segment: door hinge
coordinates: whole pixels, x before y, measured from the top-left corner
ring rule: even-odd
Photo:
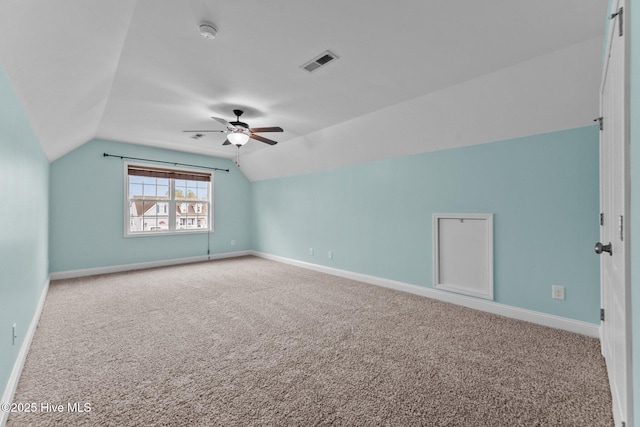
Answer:
[[[600,311],[600,320],[603,321],[605,320],[605,312],[604,308],[601,308]]]
[[[624,22],[623,15],[623,7],[620,7],[617,13],[611,14],[610,19],[614,19],[614,18],[618,17],[619,36],[623,36],[623,20]]]
[[[620,215],[619,218],[619,226],[620,240],[623,241],[624,239],[624,219],[623,215]]]
[[[599,130],[602,131],[603,129],[603,118],[602,116],[600,117],[596,117],[598,118],[594,119],[594,122],[597,121],[599,125]]]
[[[604,224],[604,213],[600,213],[600,225],[603,226]]]

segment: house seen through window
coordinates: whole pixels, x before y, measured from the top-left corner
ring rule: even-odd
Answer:
[[[212,222],[211,209],[211,174],[201,172],[156,168],[145,166],[127,165],[126,187],[126,235],[135,235],[159,234],[210,231]]]

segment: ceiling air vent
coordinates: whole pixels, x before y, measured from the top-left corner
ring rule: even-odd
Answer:
[[[319,55],[315,58],[301,66],[301,68],[309,72],[312,72],[329,63],[339,58],[333,53],[329,51],[325,51]]]

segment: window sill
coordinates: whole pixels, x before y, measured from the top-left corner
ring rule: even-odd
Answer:
[[[214,230],[204,229],[186,229],[188,230],[174,231],[167,231],[145,232],[125,232],[124,236],[125,238],[132,237],[139,237],[162,236],[171,236],[191,234],[203,234],[212,233]]]

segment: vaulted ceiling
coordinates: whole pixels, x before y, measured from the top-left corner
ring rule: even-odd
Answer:
[[[0,60],[9,76],[48,158],[53,161],[92,139],[99,138],[230,158],[236,155],[234,146],[223,146],[224,134],[214,132],[195,140],[185,129],[223,129],[211,116],[233,119],[233,108],[246,110],[242,119],[253,127],[281,126],[286,132],[267,135],[280,142],[274,147],[251,140],[241,151],[247,158],[248,175],[254,179],[275,176],[282,163],[300,161],[305,154],[297,147],[307,136],[419,98],[591,40],[596,47],[604,32],[606,2],[599,0],[459,0],[403,0],[392,2],[328,0],[313,2],[290,0],[250,1],[90,0],[0,0]],[[419,122],[368,120],[382,133],[411,126],[414,133],[429,133]],[[340,58],[311,74],[299,67],[328,49]],[[214,41],[200,36],[198,25],[204,21],[213,23],[219,31]],[[369,138],[370,148],[390,142],[384,138]],[[366,142],[354,143],[351,156],[355,159]],[[381,157],[406,154],[385,148]],[[256,161],[268,150],[275,150],[265,157],[271,166]],[[350,153],[349,142],[344,141],[344,153]],[[325,156],[343,155],[326,151]],[[585,71],[597,75],[598,69]],[[318,162],[331,166],[330,160]]]

